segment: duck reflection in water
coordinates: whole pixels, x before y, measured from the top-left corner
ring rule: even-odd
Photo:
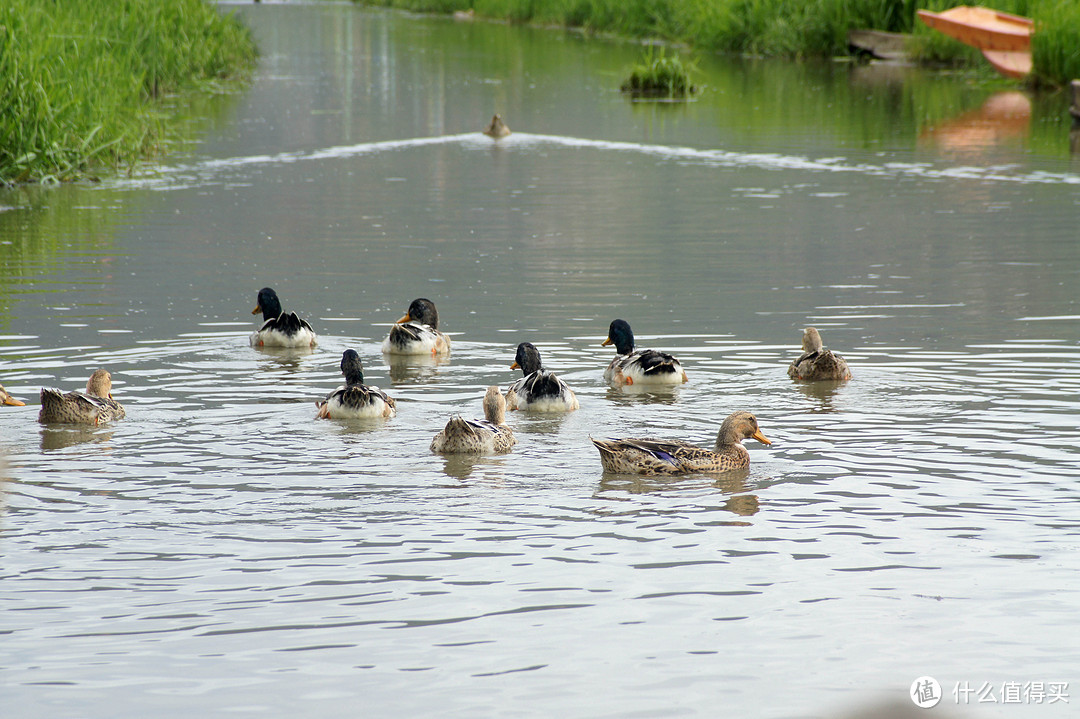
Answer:
[[[305,346],[290,348],[267,346],[255,346],[259,353],[259,360],[260,370],[273,370],[279,368],[291,374],[296,374],[305,369],[304,358],[315,353],[314,347]]]
[[[806,397],[813,405],[811,411],[817,413],[832,413],[838,411],[832,402],[841,389],[847,385],[847,380],[826,381],[807,383],[796,383],[795,386],[798,392]]]
[[[624,494],[638,495],[647,494],[657,494],[672,495],[712,487],[729,496],[718,508],[740,516],[751,516],[759,512],[759,500],[756,494],[747,494],[748,487],[745,481],[749,475],[749,470],[732,471],[717,477],[697,476],[654,476],[605,474],[601,480],[596,493],[597,498],[611,499]]]
[[[466,486],[470,484],[482,484],[490,486],[500,487],[505,484],[505,474],[503,470],[506,460],[505,456],[480,455],[472,454],[447,454],[441,455],[444,459],[443,472],[449,477],[460,482],[454,486]]]
[[[445,355],[405,355],[383,354],[388,366],[388,373],[392,383],[425,383],[430,381],[439,374],[439,368],[450,363],[450,358]]]
[[[111,439],[115,430],[111,429],[103,430],[90,426],[70,425],[66,426],[60,425],[47,425],[42,428],[41,441],[41,447],[42,451],[58,450],[91,442],[105,443]]]
[[[608,400],[625,405],[637,402],[645,402],[663,405],[673,405],[678,403],[680,395],[678,386],[623,385],[621,386],[608,386],[606,394]]]

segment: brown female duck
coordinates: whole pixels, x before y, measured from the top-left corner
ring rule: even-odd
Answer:
[[[768,445],[772,442],[762,434],[754,414],[746,411],[737,411],[728,416],[721,425],[713,451],[678,440],[634,439],[615,439],[601,440],[590,438],[599,451],[604,471],[619,473],[653,475],[677,475],[691,473],[716,473],[747,468],[749,464],[749,453],[742,444],[742,439],[751,438]]]
[[[111,393],[111,374],[103,369],[97,369],[87,381],[85,392],[75,391],[64,394],[58,389],[42,388],[40,397],[41,401],[41,408],[39,412],[39,422],[46,423],[89,424],[95,425],[125,417],[125,408],[113,399]]]
[[[803,354],[797,359],[792,362],[788,369],[789,378],[801,380],[812,381],[824,381],[828,380],[837,381],[849,380],[852,376],[847,364],[843,357],[825,348],[817,328],[807,327],[803,333],[802,344]]]
[[[444,428],[433,439],[430,446],[431,451],[446,454],[485,454],[509,452],[517,442],[510,427],[505,424],[506,408],[506,399],[495,385],[487,388],[483,403],[485,420],[465,419],[458,415],[451,417]],[[508,394],[513,399],[511,390]]]
[[[0,404],[11,406],[25,406],[24,402],[11,396],[1,384],[0,387]]]

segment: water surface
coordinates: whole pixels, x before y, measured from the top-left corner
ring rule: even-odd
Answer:
[[[1064,702],[955,706],[956,685],[1074,681],[1080,656],[1069,631],[1077,611],[1080,358],[1076,226],[1080,172],[1068,149],[1068,128],[1047,102],[916,70],[702,59],[705,93],[685,107],[630,103],[615,90],[637,47],[562,33],[326,5],[240,5],[264,52],[254,86],[206,108],[199,144],[158,167],[98,184],[0,191],[0,382],[30,405],[0,412],[0,450],[7,458],[0,531],[4,704],[21,717],[185,717],[198,712],[295,716],[716,716],[826,716],[905,697],[916,676],[935,676],[957,716],[1068,716]],[[511,415],[520,442],[511,455],[465,460],[432,456],[426,446],[452,412],[478,416],[485,386],[512,382],[515,345],[529,340],[578,393],[582,409],[565,417]],[[587,436],[655,435],[709,444],[729,411],[752,409],[773,446],[750,442],[749,472],[668,479],[605,475]],[[604,386],[606,325],[617,316],[631,321],[640,343],[682,358],[691,382],[667,394],[624,393]],[[109,368],[129,418],[95,430],[43,427],[35,421],[40,386],[79,387],[97,366]],[[399,416],[386,422],[316,421],[314,401],[336,386],[342,350],[358,349],[370,380],[398,398]],[[388,327],[418,295],[434,298],[455,350],[445,362],[389,364],[378,351]],[[310,354],[249,348],[255,293],[267,284],[317,329],[321,344]],[[840,386],[793,385],[784,372],[808,323],[851,362],[855,378]],[[497,145],[477,131],[498,110],[515,132]]]

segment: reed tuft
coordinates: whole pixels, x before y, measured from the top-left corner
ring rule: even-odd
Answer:
[[[640,62],[634,65],[628,77],[621,85],[621,91],[637,96],[654,98],[685,99],[695,93],[697,89],[692,83],[691,74],[694,69],[694,65],[681,59],[678,54],[669,56],[665,48],[661,47],[658,52],[651,44],[646,49]]]

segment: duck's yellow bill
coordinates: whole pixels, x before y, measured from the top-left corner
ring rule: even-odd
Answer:
[[[256,305],[256,307],[252,310],[251,314],[255,315],[261,313],[262,311],[261,305]]]
[[[610,338],[606,338],[601,344],[601,346],[607,346],[611,344],[613,344],[613,342]]]
[[[758,441],[766,445],[771,445],[772,442],[767,438],[763,434],[760,430],[756,430],[751,436]]]

